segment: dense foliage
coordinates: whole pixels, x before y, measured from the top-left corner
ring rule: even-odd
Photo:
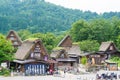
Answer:
[[[100,18],[98,17],[110,18],[114,16],[116,16],[120,17],[120,13],[118,12],[114,12],[106,13],[98,15],[98,14],[94,12],[86,11],[84,12],[79,10],[75,10],[64,8],[60,6],[55,5],[44,1],[45,0],[0,0],[0,32],[5,33],[9,31],[11,29],[13,29],[17,31],[21,29],[26,29],[32,32],[32,33],[39,32],[45,33],[48,32],[54,32],[55,34],[59,34],[71,28],[71,24],[76,21],[80,19],[90,20],[93,19]]]
[[[120,43],[119,45],[120,41],[120,19],[116,17],[114,17],[110,19],[98,18],[100,19],[95,19],[88,21],[83,20],[79,20],[72,24],[72,28],[70,29],[70,33],[72,37],[75,42],[79,42],[83,41],[85,43],[84,41],[87,40],[92,40],[90,41],[95,40],[100,44],[102,43],[100,42],[111,41],[115,42],[115,43],[119,49],[120,47]],[[94,42],[92,45],[93,47]],[[86,43],[87,45],[87,42]]]
[[[83,40],[85,41],[81,41],[80,44],[80,49],[83,51],[89,52],[93,52],[98,51],[99,47],[100,46],[98,42],[94,40]]]
[[[114,56],[112,56],[110,60],[110,61],[118,63],[118,66],[120,66],[120,57]]]
[[[78,10],[69,9],[59,6],[46,2],[43,0],[1,0],[0,7],[0,32],[2,33],[6,33],[11,29],[18,31],[18,33],[22,39],[23,40],[27,39],[28,38],[40,38],[43,42],[49,51],[54,47],[56,46],[63,36],[63,35],[59,37],[58,34],[64,33],[67,31],[72,37],[75,43],[76,42],[81,42],[81,48],[82,50],[89,51],[93,50],[96,51],[98,47],[95,45],[93,49],[85,48],[85,46],[82,46],[82,44],[90,45],[91,43],[93,44],[95,39],[96,43],[95,41],[96,44],[100,43],[99,44],[104,41],[114,41],[118,48],[120,48],[120,18],[120,12],[112,12],[100,14],[94,13],[96,12],[85,11],[85,12]],[[57,34],[57,36],[55,35],[53,34]],[[112,17],[115,16],[117,17]],[[90,44],[87,43],[89,42]]]
[[[1,33],[0,36],[0,63],[4,62],[5,61],[9,61],[13,60],[13,54],[14,48],[12,46],[11,42],[6,40],[6,39]]]
[[[115,42],[115,43],[120,50],[120,31],[119,33],[120,29],[120,19],[116,17],[112,17],[111,19],[106,19],[102,18],[90,20],[89,21],[83,20],[79,20],[75,22],[72,24],[72,28],[67,32],[67,30],[65,34],[70,34],[72,37],[74,42],[80,42],[80,46],[81,50],[86,51],[98,51],[99,45],[100,44],[102,43],[100,42],[111,41]],[[62,38],[65,35],[63,35],[59,37],[58,35],[56,36],[55,34],[51,33],[44,33],[46,34],[40,33],[34,33],[34,34],[31,32],[27,30],[22,30],[18,31],[19,34],[23,41],[24,40],[28,38],[40,38],[43,42],[49,51],[53,49],[51,48],[54,48]]]
[[[6,69],[7,68],[2,68],[0,71],[0,76],[10,76],[10,70]]]
[[[21,30],[19,31],[18,32],[18,33],[22,40],[24,40],[32,38],[37,38],[41,40],[42,40],[43,43],[47,49],[49,53],[50,53],[53,48],[57,46],[57,45],[64,36],[64,35],[57,36],[52,33],[49,32],[45,34],[46,33],[42,34],[44,33],[36,33],[32,34],[30,31],[26,30]]]

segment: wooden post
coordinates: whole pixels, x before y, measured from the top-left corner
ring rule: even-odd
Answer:
[[[96,59],[92,58],[92,64],[95,64],[95,60]]]

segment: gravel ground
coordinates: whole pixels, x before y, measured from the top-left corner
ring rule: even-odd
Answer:
[[[96,79],[96,74],[91,73],[82,75],[78,75],[68,74],[66,72],[65,76],[64,74],[60,76],[53,76],[49,75],[45,76],[20,76],[6,77],[0,76],[0,80],[96,80],[95,77]],[[111,71],[100,71],[101,72],[97,72],[98,74],[105,73],[111,73]],[[120,75],[120,71],[112,71],[113,72],[118,74],[119,75]],[[120,80],[120,79],[116,79],[119,80]]]
[[[48,76],[21,76],[7,77],[2,77],[1,75],[0,80],[85,80],[83,79],[88,80],[95,80],[95,74],[90,74],[78,75],[66,74],[64,78],[64,75],[58,76],[60,77]]]

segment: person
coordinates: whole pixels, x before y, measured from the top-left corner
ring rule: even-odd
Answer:
[[[77,73],[79,73],[79,69],[77,67]]]
[[[97,73],[96,78],[98,80],[102,78],[98,75],[100,74],[98,74]]]
[[[66,74],[66,67],[64,70],[64,78]]]
[[[50,75],[53,75],[53,72],[51,68],[50,71]]]

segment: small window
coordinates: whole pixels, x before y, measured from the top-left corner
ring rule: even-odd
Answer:
[[[17,45],[18,45],[18,41],[17,43],[16,41],[12,44]]]
[[[48,59],[48,57],[46,56],[44,56],[44,60],[47,61]]]
[[[66,55],[62,54],[61,53],[60,58],[64,58],[65,56]]]
[[[40,53],[34,53],[34,57],[40,58]]]
[[[110,50],[113,50],[113,46],[110,46]]]
[[[41,46],[37,45],[35,46],[38,48]]]
[[[10,36],[14,36],[14,34],[10,34]]]
[[[15,38],[14,37],[10,37],[10,40],[15,40]]]
[[[31,53],[30,57],[33,58],[34,57],[34,53]]]

